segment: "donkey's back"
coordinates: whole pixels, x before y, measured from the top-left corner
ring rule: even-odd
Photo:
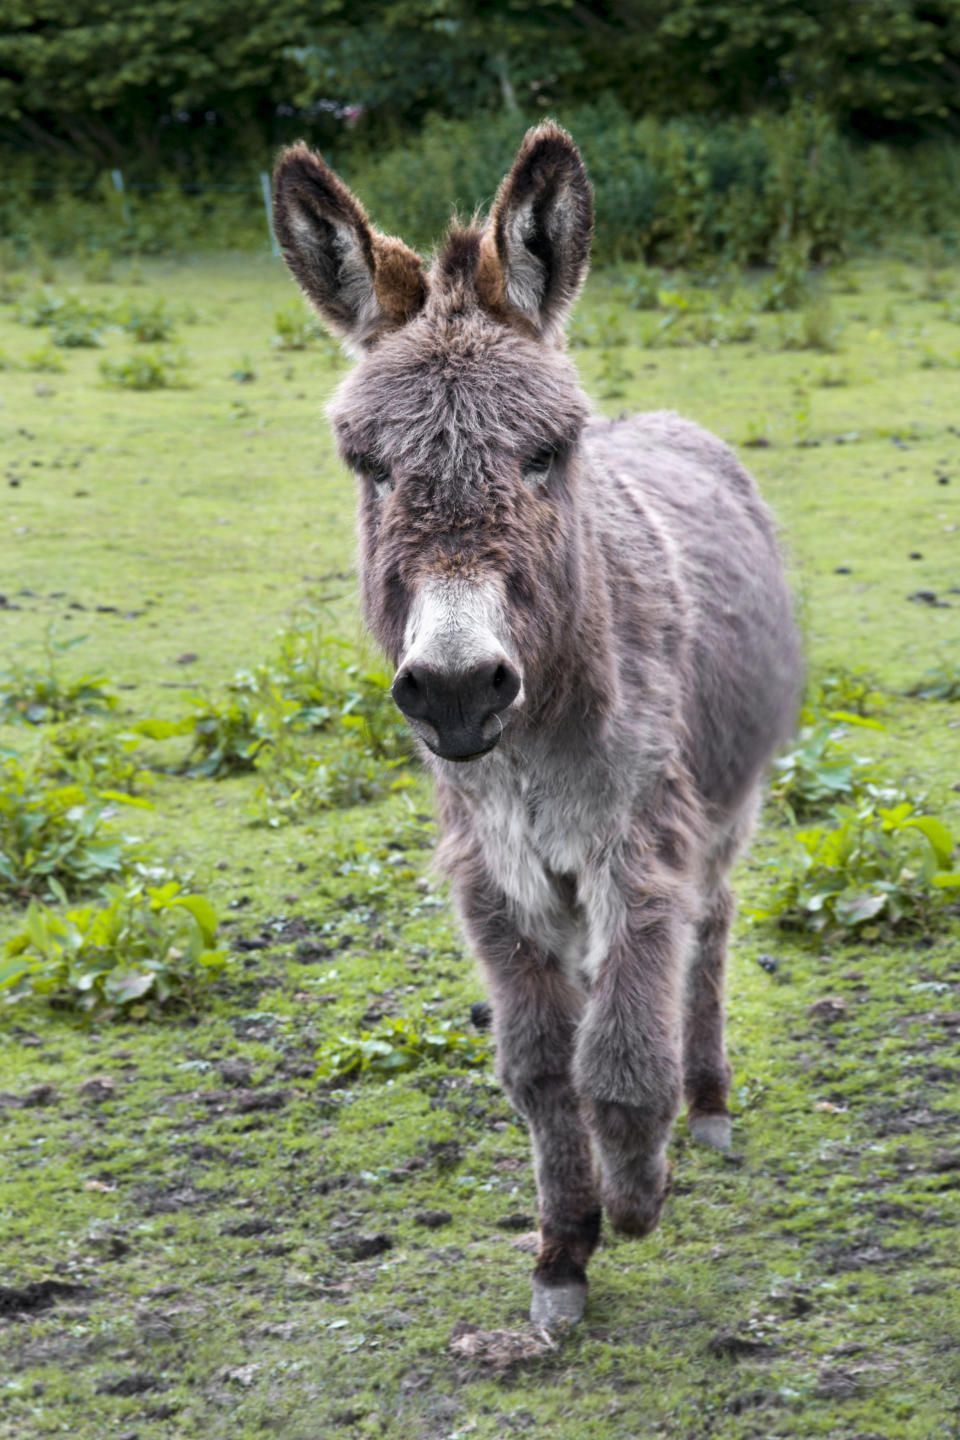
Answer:
[[[801,664],[798,643],[772,519],[750,475],[725,442],[674,412],[662,411],[591,422],[584,437],[603,499],[598,498],[597,515],[620,570],[626,554],[633,584],[619,587],[623,609],[619,634],[621,651],[636,643],[629,621],[648,628],[653,594],[670,582],[685,633],[685,649],[672,673],[681,692],[687,760],[699,791],[719,819],[747,801],[774,749],[790,735],[795,718]],[[652,532],[660,546],[663,568],[651,576],[644,573]],[[636,537],[642,536],[647,556],[635,556]]]

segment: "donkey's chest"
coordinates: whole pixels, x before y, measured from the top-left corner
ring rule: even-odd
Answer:
[[[489,874],[502,892],[520,932],[552,953],[571,973],[590,968],[589,957],[595,946],[597,922],[593,900],[597,887],[597,853],[605,848],[603,844],[611,816],[603,813],[589,787],[569,782],[557,786],[504,767],[474,801],[473,828]]]

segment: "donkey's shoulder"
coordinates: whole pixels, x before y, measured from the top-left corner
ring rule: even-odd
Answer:
[[[656,456],[659,466],[675,464],[683,468],[698,468],[716,477],[723,477],[754,494],[755,486],[733,449],[717,436],[675,411],[660,410],[625,414],[613,419],[595,417],[587,426],[587,438],[592,450],[606,459]]]

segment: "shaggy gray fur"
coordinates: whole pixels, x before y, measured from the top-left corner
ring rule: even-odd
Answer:
[[[352,338],[369,347],[330,410],[342,455],[358,474],[364,603],[369,624],[398,669],[395,690],[434,773],[445,837],[439,854],[492,992],[500,1077],[531,1129],[540,1206],[541,1250],[534,1279],[534,1319],[578,1319],[586,1296],[586,1263],[599,1235],[601,1207],[617,1229],[640,1236],[656,1225],[668,1188],[667,1139],[684,1094],[694,1135],[713,1145],[729,1144],[729,1070],[723,1044],[723,973],[733,901],[727,876],[750,827],[765,766],[792,726],[801,677],[799,649],[772,523],[752,481],[727,445],[666,411],[612,422],[591,416],[558,332],[584,277],[591,222],[590,191],[578,152],[564,132],[548,123],[528,135],[484,229],[453,232],[429,272],[388,294],[377,240],[360,208],[320,161],[300,147],[277,168],[277,203],[288,259],[322,310],[343,327],[351,308],[337,286],[357,286],[335,246],[331,224],[347,214],[389,321],[371,343],[368,318]]]

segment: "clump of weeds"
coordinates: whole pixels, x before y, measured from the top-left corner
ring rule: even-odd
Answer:
[[[790,874],[779,880],[768,903],[751,911],[754,919],[774,919],[781,928],[811,939],[831,942],[888,940],[901,931],[928,933],[941,927],[947,918],[947,898],[960,892],[960,874],[953,866],[954,836],[940,818],[920,813],[908,799],[892,805],[882,803],[878,790],[862,795],[855,804],[834,807],[833,824],[795,832],[799,850]]]
[[[147,391],[171,388],[186,388],[186,362],[182,353],[171,351],[145,350],[132,353],[124,359],[115,361],[105,359],[100,362],[100,372],[105,383],[111,387],[139,391]]]
[[[129,871],[140,858],[126,838],[118,835],[109,822],[118,804],[148,806],[146,801],[118,791],[92,791],[75,782],[59,783],[48,775],[37,760],[27,764],[17,756],[8,754],[0,766],[0,896],[21,901],[34,897],[61,900],[94,888]]]
[[[463,1032],[451,1022],[442,1022],[423,1014],[383,1020],[373,1029],[355,1036],[340,1035],[316,1051],[317,1078],[331,1084],[342,1084],[361,1078],[388,1078],[428,1064],[446,1063],[459,1067],[480,1067],[489,1063],[490,1045],[483,1037]]]
[[[227,951],[217,947],[217,916],[209,901],[202,895],[184,892],[177,881],[152,886],[139,876],[125,884],[104,886],[105,904],[80,907],[60,913],[34,901],[29,907],[21,930],[12,937],[0,962],[0,999],[11,1004],[29,997],[44,998],[59,1008],[77,1010],[89,1018],[153,1019],[165,1010],[195,1008],[199,993],[228,963]]]
[[[62,673],[62,657],[87,640],[85,635],[62,640],[55,639],[52,631],[48,631],[44,642],[44,662],[41,668],[17,663],[0,673],[0,719],[10,722],[22,721],[34,724],[62,721],[81,715],[106,713],[115,709],[119,698],[107,677],[97,674],[84,674],[69,680]]]

